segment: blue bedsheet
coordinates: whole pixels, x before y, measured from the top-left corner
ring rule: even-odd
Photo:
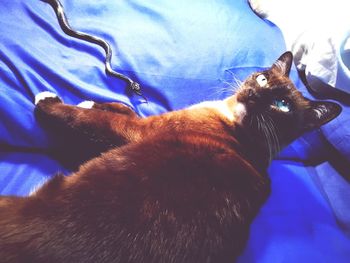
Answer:
[[[149,103],[144,103],[141,97],[129,93],[123,81],[107,76],[104,71],[104,52],[100,47],[66,36],[60,28],[51,6],[43,1],[12,0],[0,2],[0,194],[27,195],[38,185],[59,171],[69,173],[66,169],[44,153],[50,146],[50,140],[33,117],[34,95],[42,91],[56,92],[68,104],[76,104],[84,100],[107,101],[120,101],[132,107],[143,117],[185,107],[206,100],[224,98],[233,92],[237,80],[242,80],[252,72],[266,68],[285,50],[283,38],[278,28],[256,16],[250,9],[245,0],[179,1],[144,1],[138,0],[118,1],[68,0],[62,1],[72,26],[76,29],[102,37],[111,44],[114,52],[112,62],[114,69],[129,76],[140,83]],[[269,171],[272,181],[272,194],[252,225],[251,236],[239,262],[350,262],[350,110],[348,105],[343,105],[343,112],[339,117],[319,130],[307,134],[293,143],[270,166]],[[305,95],[311,97],[302,85],[294,69],[291,74],[294,81]]]

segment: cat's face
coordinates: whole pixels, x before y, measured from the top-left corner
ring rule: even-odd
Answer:
[[[284,146],[288,144],[299,136],[304,132],[311,129],[319,127],[333,119],[341,113],[341,107],[337,104],[332,102],[320,101],[312,101],[305,98],[295,87],[288,77],[292,62],[292,53],[286,52],[275,62],[271,68],[263,72],[253,74],[245,81],[236,96],[236,100],[244,110],[241,125],[250,135],[258,139],[262,139],[269,149],[271,155],[275,154]]]

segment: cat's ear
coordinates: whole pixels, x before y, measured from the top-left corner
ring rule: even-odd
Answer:
[[[311,107],[305,112],[304,119],[304,128],[307,130],[317,128],[330,121],[336,117],[341,113],[342,109],[340,105],[336,103],[325,101],[310,101],[310,103]]]
[[[279,57],[277,61],[272,65],[271,69],[274,69],[284,75],[288,77],[289,75],[293,60],[293,56],[291,52],[287,51]]]

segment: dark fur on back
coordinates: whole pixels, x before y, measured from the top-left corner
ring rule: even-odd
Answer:
[[[86,157],[70,155],[72,163],[95,157],[83,164],[70,176],[57,175],[29,197],[0,197],[0,262],[123,262],[233,262],[242,250],[249,234],[249,226],[270,193],[270,183],[266,173],[268,162],[276,149],[270,146],[272,135],[281,148],[306,130],[319,126],[335,117],[341,111],[338,105],[328,102],[311,102],[303,98],[287,78],[290,67],[290,52],[280,56],[277,64],[264,73],[270,80],[270,86],[256,86],[256,73],[246,80],[238,93],[224,101],[197,105],[187,109],[141,119],[127,107],[118,103],[102,104],[95,103],[91,110],[63,104],[58,97],[41,99],[37,104],[35,113],[38,119],[45,127],[58,135],[67,134],[66,141],[59,149],[60,154],[68,153],[79,146]],[[277,86],[286,90],[283,97],[288,96],[295,112],[284,117],[274,99]],[[256,117],[271,118],[273,134],[269,134]],[[285,122],[293,123],[293,127],[285,128]],[[322,105],[323,111],[317,109]]]

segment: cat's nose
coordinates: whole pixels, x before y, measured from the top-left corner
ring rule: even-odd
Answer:
[[[252,88],[248,88],[244,90],[243,90],[239,93],[237,98],[239,102],[250,104],[254,103],[258,100],[260,96],[258,92]]]
[[[246,94],[248,102],[254,102],[259,99],[260,96],[258,92],[252,88],[249,88],[247,91],[247,96]]]
[[[249,103],[250,102],[254,102],[259,99],[260,96],[258,92],[252,88],[248,88],[245,92],[243,92],[242,96],[241,96],[243,100],[244,100]]]
[[[252,89],[249,89],[248,92],[248,99],[252,99],[254,97],[254,93]]]

